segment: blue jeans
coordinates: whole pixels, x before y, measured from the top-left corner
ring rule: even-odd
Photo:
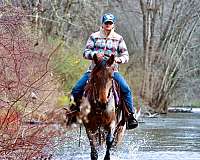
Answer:
[[[114,72],[113,74],[113,78],[119,85],[121,90],[124,97],[125,102],[127,106],[128,107],[130,112],[134,113],[134,107],[133,103],[132,94],[131,90],[126,81],[123,77],[119,72]],[[75,100],[75,102],[77,98],[83,95],[84,89],[84,88],[86,85],[88,78],[89,80],[90,72],[85,72],[83,75],[73,88],[71,93],[72,93],[73,96]]]

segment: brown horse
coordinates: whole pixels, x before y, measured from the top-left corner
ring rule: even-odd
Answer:
[[[114,54],[107,60],[98,61],[97,56],[94,56],[94,61],[96,65],[91,73],[89,82],[86,86],[85,90],[85,94],[82,100],[80,107],[80,114],[83,114],[83,112],[86,112],[86,116],[82,116],[82,120],[84,125],[86,129],[87,136],[88,136],[91,148],[91,160],[98,160],[98,154],[96,148],[97,145],[101,145],[104,140],[106,140],[106,154],[103,160],[110,160],[110,150],[112,146],[118,144],[122,139],[124,134],[125,128],[125,117],[122,111],[122,106],[116,105],[115,97],[116,97],[114,86],[116,86],[114,81],[112,77],[113,71],[112,65],[114,62]],[[120,104],[123,105],[123,103]]]

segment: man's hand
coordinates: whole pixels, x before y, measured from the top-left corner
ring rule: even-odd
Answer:
[[[118,63],[122,63],[122,61],[119,57],[115,57],[115,62]]]
[[[98,61],[100,61],[104,58],[104,54],[102,53],[97,53],[96,56],[97,54]]]

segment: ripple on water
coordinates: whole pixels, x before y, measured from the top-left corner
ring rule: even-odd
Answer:
[[[200,160],[200,114],[186,114],[170,114],[167,116],[160,116],[159,118],[149,119],[151,118],[143,119],[145,123],[141,123],[139,127],[133,131],[126,131],[123,143],[116,149],[112,149],[111,154],[111,160]],[[85,133],[82,134],[81,139],[81,144],[79,148],[79,130],[75,130],[75,131],[67,133],[68,139],[70,139],[57,149],[56,154],[55,160],[90,160],[90,147]],[[99,159],[103,159],[105,152],[105,147],[99,147]]]
[[[120,156],[112,155],[111,158],[113,160],[199,160],[200,158],[200,153],[194,152],[171,152],[167,151],[169,152],[140,152],[128,154],[128,155],[124,153],[120,153]]]

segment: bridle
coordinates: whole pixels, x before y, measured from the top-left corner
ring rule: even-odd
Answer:
[[[104,104],[102,104],[102,103],[98,101],[99,95],[99,93],[96,82],[94,80],[92,87],[93,88],[92,93],[92,95],[93,99],[92,97],[93,102],[98,110],[104,111],[109,102],[112,97],[114,80],[112,78],[112,83],[109,89],[107,97],[107,102]],[[97,64],[96,68],[97,66],[97,70],[99,66],[104,65],[102,66],[108,67],[106,66],[106,62],[107,61],[103,60],[98,64]]]

